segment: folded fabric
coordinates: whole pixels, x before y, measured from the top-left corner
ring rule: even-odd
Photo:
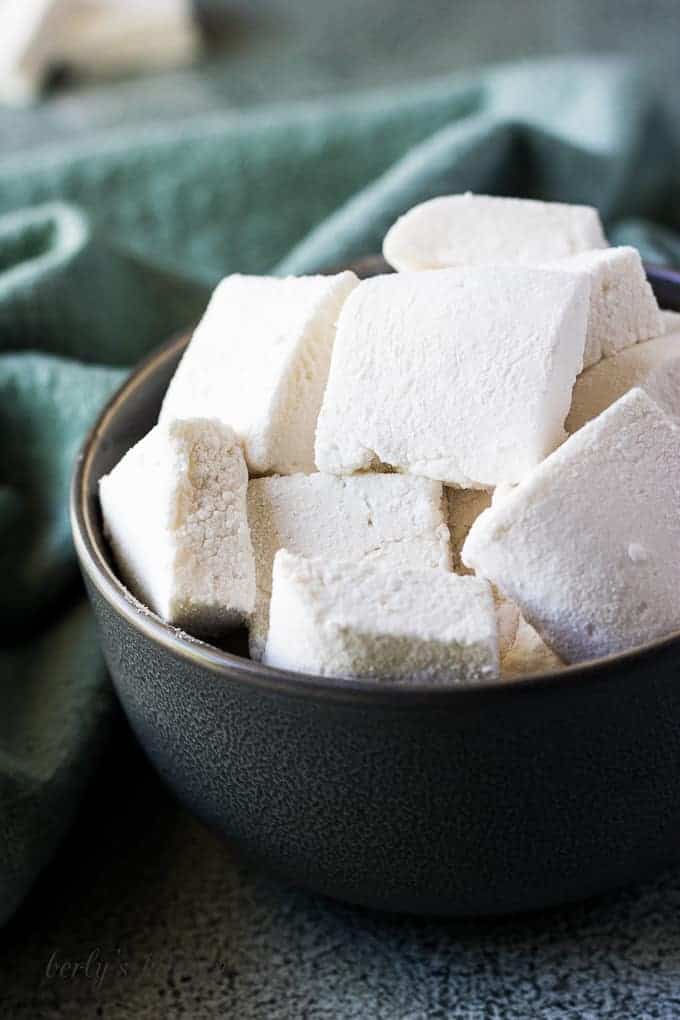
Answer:
[[[175,331],[189,326],[201,316],[208,291],[205,286],[185,277],[160,268],[100,236],[89,218],[72,206],[57,202],[0,216],[0,350],[39,350],[92,362],[127,366]]]
[[[80,796],[105,749],[115,711],[115,704],[99,651],[94,625],[88,609],[82,602],[65,614],[56,625],[46,627],[35,639],[12,649],[0,650],[0,856],[0,922],[6,919],[23,897],[69,827]]]
[[[468,189],[598,205],[611,241],[639,245],[646,256],[680,264],[680,210],[676,202],[678,137],[662,102],[639,75],[617,62],[582,60],[495,69],[410,90],[206,118],[170,129],[153,129],[0,161],[0,552],[1,641],[7,650],[0,655],[0,921],[9,915],[55,847],[71,817],[107,728],[111,697],[85,611],[63,612],[73,584],[74,564],[68,536],[66,490],[71,461],[82,436],[122,374],[108,366],[130,364],[153,346],[197,317],[211,285],[228,272],[306,272],[378,249],[386,227],[410,205],[434,195]]]

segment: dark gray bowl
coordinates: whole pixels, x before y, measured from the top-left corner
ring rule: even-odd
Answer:
[[[87,440],[75,471],[72,493],[72,520],[76,548],[113,680],[132,727],[156,768],[186,806],[265,868],[309,888],[351,902],[398,911],[467,915],[531,910],[595,894],[645,876],[680,858],[680,634],[617,657],[547,675],[465,689],[391,687],[374,681],[352,682],[277,671],[248,660],[240,634],[225,650],[197,642],[167,626],[132,598],[117,578],[102,534],[96,483],[156,421],[161,399],[187,339],[178,339],[144,361],[107,406]],[[666,306],[680,308],[680,276],[649,272]],[[361,264],[366,274],[381,268],[379,261]]]

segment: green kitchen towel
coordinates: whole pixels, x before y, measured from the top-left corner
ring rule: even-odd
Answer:
[[[680,264],[680,191],[675,128],[662,102],[639,72],[614,61],[582,60],[504,67],[409,89],[238,114],[213,115],[178,127],[146,130],[0,161],[0,602],[0,922],[14,910],[65,831],[110,729],[113,701],[77,585],[67,522],[66,491],[74,452],[101,404],[118,384],[126,366],[199,315],[212,285],[226,272],[307,272],[378,248],[387,225],[410,205],[433,195],[468,189],[598,205],[611,240],[639,244],[647,257]]]

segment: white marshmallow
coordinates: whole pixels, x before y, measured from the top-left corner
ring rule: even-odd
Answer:
[[[564,664],[559,658],[542,640],[536,631],[520,616],[515,640],[511,648],[502,660],[502,676],[506,679],[514,679],[530,674],[550,672],[562,668]]]
[[[53,62],[81,75],[98,76],[175,68],[196,58],[201,50],[201,34],[193,12],[192,0],[75,0],[71,0],[61,38],[53,40]]]
[[[196,634],[210,635],[241,621],[253,610],[255,597],[255,566],[247,519],[246,499],[248,476],[243,454],[231,429],[218,422],[198,419],[175,421],[154,428],[124,456],[114,469],[100,480],[100,496],[104,526],[124,582],[135,596],[168,622]]]
[[[257,597],[255,611],[250,622],[250,648],[253,658],[261,658],[267,635],[272,566],[276,552],[284,547],[295,554],[320,557],[325,560],[341,559],[372,564],[382,556],[397,570],[405,567],[450,569],[449,533],[445,522],[442,485],[427,480],[395,475],[363,475],[347,478],[313,474],[264,478],[251,481],[248,492],[248,513],[256,559]]]
[[[495,614],[490,588],[483,580],[435,570],[419,570],[383,564],[305,559],[280,549],[274,561],[270,628],[263,661],[271,666],[325,675],[462,684],[493,679],[500,672]]]
[[[35,99],[52,63],[54,39],[63,37],[63,24],[69,20],[70,0],[0,0],[0,23],[2,27],[2,36],[0,44],[0,102],[21,105]]]
[[[680,312],[665,310],[661,310],[662,330],[662,334],[680,334]]]
[[[215,418],[233,427],[243,447],[251,474],[278,472],[283,474],[314,470],[314,432],[327,377],[337,318],[344,301],[358,281],[352,272],[335,275],[278,279],[235,275],[228,277],[218,286],[169,387],[161,410],[160,421],[199,415]]]
[[[522,614],[560,658],[569,663],[622,651],[666,634],[680,626],[677,586],[680,572],[680,422],[670,417],[641,389],[636,387],[572,436],[509,495],[479,517],[471,529],[462,552],[464,562],[493,582],[520,607]]]
[[[388,263],[399,271],[410,270],[417,271],[457,266],[504,264],[535,264],[592,249],[607,247],[607,243],[597,211],[592,207],[488,196],[466,193],[435,198],[414,207],[396,221],[384,238],[383,253]]]
[[[634,386],[641,386],[669,413],[680,416],[680,330],[676,333],[667,333],[652,340],[637,344],[597,363],[585,371],[577,378],[572,395],[572,404],[566,423],[567,432],[573,433],[598,415]]]
[[[493,491],[491,498],[491,506],[497,506],[509,496],[517,488],[516,484],[499,484]]]
[[[585,276],[518,267],[492,267],[387,275],[362,282],[350,296],[341,313],[327,387],[317,428],[316,461],[319,470],[341,475],[385,464],[404,472],[426,476],[469,488],[489,488],[501,482],[517,482],[563,440],[573,384],[582,362],[590,286]]]
[[[647,281],[639,252],[633,247],[614,247],[601,250],[584,252],[547,264],[547,268],[578,273],[587,273],[591,282],[591,290],[586,341],[583,364],[586,369],[604,357],[609,357],[634,344],[660,335],[664,329],[660,311],[651,287]]]
[[[200,50],[201,36],[194,18],[190,0],[0,0],[0,22],[2,29],[0,40],[0,102],[21,103],[35,99],[50,71],[55,68],[65,68],[78,74],[97,75],[173,67],[193,59]]]

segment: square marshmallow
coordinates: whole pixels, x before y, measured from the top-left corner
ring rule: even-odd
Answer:
[[[358,281],[351,271],[332,276],[315,276],[283,279],[231,275],[219,284],[168,388],[159,420],[200,416],[215,418],[231,426],[242,443],[251,474],[288,473],[314,470],[314,433],[328,372],[337,319],[346,298]]]
[[[248,490],[248,513],[256,560],[257,595],[255,611],[250,622],[250,649],[253,658],[261,659],[267,635],[272,566],[276,552],[284,547],[294,554],[329,559],[342,559],[371,564],[383,557],[397,568],[405,567],[450,569],[449,536],[443,504],[443,491],[440,483],[405,476],[368,474],[347,478],[314,474],[263,478],[251,481]]]
[[[341,312],[327,387],[317,427],[316,464],[322,472],[346,474],[385,465],[468,488],[481,488],[518,481],[562,441],[573,385],[582,365],[590,287],[586,276],[518,267],[492,267],[388,275],[364,281],[354,290]]]
[[[498,675],[499,661],[494,605],[489,585],[480,579],[434,570],[419,570],[383,563],[332,561],[295,556],[281,549],[274,560],[270,625],[264,658],[267,665],[325,675],[462,684],[492,679]]]
[[[647,280],[639,252],[633,247],[615,247],[602,250],[584,252],[547,264],[546,268],[578,273],[587,273],[591,282],[591,289],[588,322],[583,367],[587,368],[597,362],[637,343],[659,336],[664,330],[661,313],[651,287]]]
[[[680,569],[680,423],[666,414],[641,388],[635,388],[573,435],[515,489],[476,519],[462,552],[464,562],[495,584],[518,605],[523,615],[561,659],[567,662],[580,661],[632,648],[680,628],[680,608],[677,592]]]
[[[384,238],[383,253],[388,263],[396,269],[418,271],[457,266],[504,264],[535,264],[592,249],[605,248],[607,244],[597,210],[591,207],[465,193],[434,198],[414,207],[396,221]]]
[[[568,433],[575,432],[635,386],[643,387],[670,413],[680,416],[680,323],[673,313],[662,313],[662,329],[669,330],[654,339],[639,343],[600,361],[580,374],[576,381],[572,395],[572,404],[565,426]]]
[[[211,635],[242,621],[253,610],[255,597],[255,565],[247,520],[246,501],[248,476],[243,454],[231,429],[214,420],[176,420],[154,428],[124,456],[112,471],[100,480],[100,499],[105,529],[122,577],[131,592],[166,621],[196,634]]]

